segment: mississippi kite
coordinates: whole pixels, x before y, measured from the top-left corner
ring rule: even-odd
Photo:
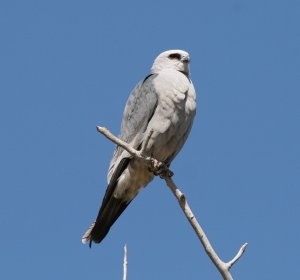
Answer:
[[[196,110],[196,95],[194,87],[189,77],[189,66],[190,58],[187,52],[180,50],[170,50],[162,53],[155,59],[149,75],[136,86],[130,95],[125,108],[122,121],[120,138],[138,150],[143,149],[147,155],[165,163],[169,166],[184,144],[191,129]],[[132,157],[129,153],[120,147],[116,147],[108,172],[108,186],[95,222],[89,228],[82,238],[82,243],[100,243],[107,234],[110,228],[142,188],[146,186],[155,176],[143,161]],[[154,131],[145,148],[143,145],[150,131]]]

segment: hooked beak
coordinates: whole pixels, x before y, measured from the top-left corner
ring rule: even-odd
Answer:
[[[182,56],[181,61],[185,63],[189,63],[190,62],[190,58],[188,55],[183,57]]]

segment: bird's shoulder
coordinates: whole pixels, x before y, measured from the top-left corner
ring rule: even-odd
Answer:
[[[121,125],[121,129],[119,137],[124,141],[130,144],[134,148],[138,148],[142,141],[144,132],[146,131],[148,124],[154,113],[157,106],[158,99],[156,90],[154,86],[153,81],[157,76],[157,74],[152,74],[147,76],[137,84],[130,94],[127,101],[124,111]],[[128,156],[121,147],[117,146],[114,153],[109,169],[108,180],[109,182],[111,177],[114,170],[115,166],[118,166],[118,162],[124,157],[124,152]]]
[[[150,98],[152,99],[156,94],[154,87],[153,81],[157,76],[157,74],[151,74],[147,76],[137,84],[131,92],[128,98],[125,108],[125,112],[126,112],[131,109],[135,109],[137,103],[145,101],[145,99]]]
[[[155,110],[157,106],[158,98],[153,82],[157,75],[155,74],[151,74],[138,83],[132,91],[128,99],[124,110],[122,122],[121,127],[121,131],[120,138],[128,143],[135,145],[132,141],[133,141],[137,144],[138,143],[137,139],[143,134],[147,127],[149,121],[153,115]]]

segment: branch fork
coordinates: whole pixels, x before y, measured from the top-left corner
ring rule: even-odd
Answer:
[[[147,162],[151,171],[156,175],[158,175],[165,180],[167,185],[177,199],[180,206],[186,217],[193,228],[203,246],[205,251],[221,274],[224,280],[233,280],[232,276],[230,272],[231,267],[239,260],[245,251],[248,243],[243,244],[236,255],[233,259],[227,262],[223,262],[219,257],[213,248],[206,235],[204,231],[198,222],[196,218],[188,204],[185,196],[179,189],[173,181],[171,177],[175,174],[170,170],[166,164],[148,156],[146,156],[145,149],[154,131],[150,131],[150,132],[145,141],[145,143],[140,151],[138,151],[133,148],[128,144],[115,136],[107,129],[103,127],[97,126],[97,130],[106,137],[113,142],[124,149],[134,157],[141,159]]]

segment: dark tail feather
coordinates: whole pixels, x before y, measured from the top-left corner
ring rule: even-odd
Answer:
[[[96,243],[100,243],[105,237],[109,231],[111,227],[126,208],[129,205],[130,201],[129,202],[125,202],[119,199],[112,197],[111,199],[105,208],[101,211],[99,211],[98,218],[97,216],[96,222],[91,232],[91,241],[93,241]]]
[[[96,243],[100,243],[105,237],[108,233],[111,227],[126,208],[130,203],[132,201],[126,202],[121,201],[123,200],[117,199],[112,197],[111,199],[106,206],[105,209],[101,209],[95,222],[92,223],[92,224],[82,238],[82,241],[85,245],[89,240],[89,244],[90,248],[91,246],[92,241]]]
[[[96,221],[92,223],[92,224],[83,236],[82,239],[82,243],[86,244],[86,243],[90,242],[90,248],[93,240],[96,243],[100,243],[108,233],[110,228],[126,208],[131,201],[123,201],[119,199],[114,198],[113,194],[117,184],[119,178],[122,173],[127,167],[130,161],[130,158],[123,158],[120,162],[114,173],[108,186],[102,202],[102,204],[97,217]]]

